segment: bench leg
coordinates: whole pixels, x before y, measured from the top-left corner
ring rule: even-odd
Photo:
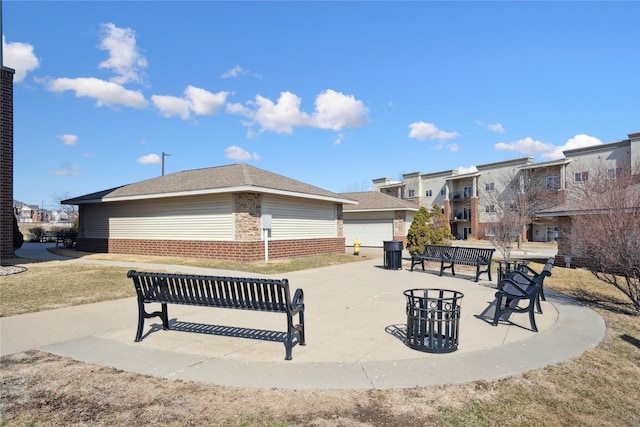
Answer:
[[[413,271],[415,265],[420,264],[422,268],[422,271],[425,271],[424,263],[424,259],[420,260],[412,260],[411,268],[410,271]]]
[[[540,294],[539,292],[536,296],[535,300],[535,304],[537,312],[541,314],[542,314],[542,312],[540,302]]]
[[[286,351],[285,360],[292,360],[293,338],[294,333],[298,333],[299,340],[299,344],[303,346],[306,345],[305,339],[304,320],[304,313],[305,312],[301,311],[298,313],[300,324],[296,325],[292,324],[294,319],[292,315],[288,313],[287,316],[288,325],[287,326],[287,336],[285,340],[285,349]]]
[[[497,326],[500,318],[504,312],[502,309],[503,297],[497,294],[496,299],[496,304],[493,322],[492,324],[493,326]]]
[[[146,312],[144,309],[144,304],[139,298],[138,301],[138,324],[137,331],[135,339],[135,343],[141,341],[143,329],[144,327],[144,320],[146,317]]]
[[[533,301],[532,302],[529,311],[529,316],[532,330],[535,332],[538,332],[537,326],[535,321],[535,317]]]
[[[160,317],[163,325],[164,330],[169,330],[167,303],[162,303],[161,311],[157,311],[150,313],[146,312],[143,300],[138,299],[138,323],[136,335],[135,342],[141,342],[144,327],[144,323],[145,319],[155,317]]]
[[[304,313],[305,312],[301,311],[299,313],[299,317],[300,325],[298,325],[299,329],[300,340],[300,344],[301,346],[305,346],[306,345],[305,338],[304,317]]]

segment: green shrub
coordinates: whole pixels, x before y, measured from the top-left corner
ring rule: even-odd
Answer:
[[[24,242],[24,237],[19,228],[18,224],[17,219],[14,214],[13,219],[13,249],[17,249],[21,248]]]
[[[451,234],[445,217],[440,207],[435,205],[430,212],[425,206],[421,207],[415,215],[411,224],[407,237],[407,248],[410,252],[415,251],[421,251],[426,244],[450,245]]]

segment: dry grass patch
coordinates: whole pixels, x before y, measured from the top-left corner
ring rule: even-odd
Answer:
[[[0,277],[0,317],[8,316],[63,307],[104,301],[135,296],[135,291],[131,282],[126,276],[127,268],[80,264],[64,263],[56,261],[23,264],[28,268],[25,272]]]

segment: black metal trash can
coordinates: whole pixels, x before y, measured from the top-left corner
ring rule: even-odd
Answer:
[[[383,241],[384,253],[384,267],[387,269],[402,269],[402,259],[403,241]]]
[[[407,330],[405,344],[416,350],[434,353],[447,353],[457,350],[459,341],[460,301],[464,295],[457,291],[442,289],[411,289],[404,291],[407,301],[406,309],[407,317]]]

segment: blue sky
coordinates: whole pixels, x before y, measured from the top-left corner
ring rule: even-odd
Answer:
[[[3,65],[16,70],[14,85],[14,199],[54,210],[61,200],[161,175],[161,155],[165,151],[165,173],[243,162],[335,192],[368,191],[374,178],[401,179],[402,173],[443,171],[528,156],[543,161],[561,157],[561,149],[618,141],[640,130],[640,2],[293,2],[131,1],[2,1]]]

